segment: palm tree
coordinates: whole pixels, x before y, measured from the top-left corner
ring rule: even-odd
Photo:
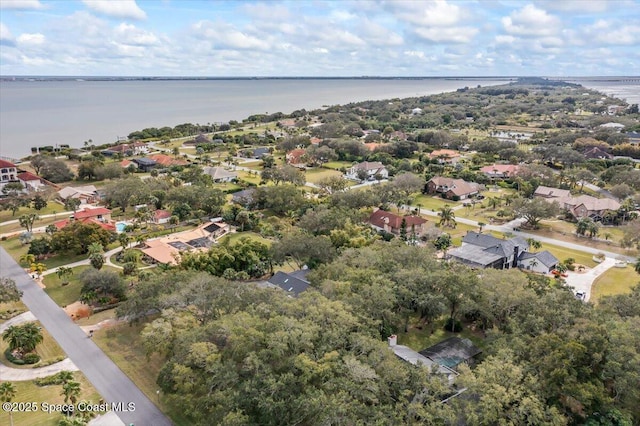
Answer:
[[[105,260],[103,254],[103,246],[99,243],[93,243],[88,246],[89,259],[91,264],[95,269],[100,270],[104,264]]]
[[[41,263],[32,263],[30,267],[30,272],[35,273],[40,277],[47,269],[45,264]]]
[[[486,223],[482,222],[478,222],[479,229],[479,233],[482,233],[483,228],[486,226]]]
[[[0,401],[5,402],[11,402],[16,395],[16,389],[14,385],[9,382],[4,382],[0,384]],[[9,410],[10,425],[13,426],[12,411],[13,410]]]
[[[75,381],[69,381],[63,384],[62,389],[61,395],[64,395],[64,401],[66,405],[69,402],[75,404],[80,393],[81,392],[80,383]]]
[[[535,258],[534,258],[530,261],[529,266],[532,268],[530,269],[534,269],[537,265],[538,267],[538,260]]]
[[[635,266],[634,264],[634,269],[639,275],[640,273],[640,256],[636,261]]]
[[[493,209],[495,209],[500,206],[501,202],[501,199],[496,197],[489,197],[487,201],[488,205]]]
[[[446,226],[450,226],[455,228],[456,224],[455,219],[455,214],[451,206],[447,204],[441,208],[438,214],[440,217],[439,225]]]
[[[542,247],[542,243],[539,241],[533,238],[528,238],[527,241],[528,244],[531,249],[538,250]]]
[[[68,277],[69,277],[74,274],[73,273],[73,269],[69,267],[66,267],[62,266],[57,269],[56,274],[61,280],[63,280],[62,284],[64,285],[69,283],[69,281]]]
[[[28,253],[26,253],[19,257],[20,264],[21,263],[29,265],[35,263],[36,259],[35,255]]]
[[[33,322],[29,322],[24,324],[16,326],[10,326],[4,331],[2,336],[3,340],[8,342],[10,351],[17,350],[23,354],[26,353],[33,352],[38,344],[43,341],[42,329]]]
[[[96,254],[102,254],[103,252],[103,246],[99,243],[91,243],[88,247],[88,253],[89,255]]]

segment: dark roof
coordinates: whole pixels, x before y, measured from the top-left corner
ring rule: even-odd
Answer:
[[[457,337],[451,337],[443,341],[442,341],[435,345],[421,351],[419,353],[426,357],[431,359],[439,364],[450,368],[454,368],[461,363],[466,361],[483,352],[468,339],[464,339]]]
[[[143,157],[145,158],[136,158],[132,160],[134,162],[142,166],[153,166],[157,164],[158,163],[154,160],[149,158]]]
[[[270,152],[269,148],[255,148],[253,151],[253,156],[256,157],[265,155],[270,153]]]
[[[530,252],[522,252],[519,257],[519,260],[524,260],[528,259],[535,258],[541,263],[548,267],[556,265],[559,261],[553,254],[546,250],[544,251],[532,253]]]
[[[204,228],[203,229],[208,232],[211,233],[218,231],[218,230],[223,228],[223,226],[222,226],[217,223],[212,223],[210,224]]]
[[[198,238],[187,241],[187,244],[193,247],[198,248],[208,248],[212,246],[213,242],[206,237],[202,237]]]
[[[169,245],[179,250],[179,251],[188,250],[193,248],[183,242],[179,241],[171,241],[173,242],[168,242]]]
[[[302,292],[306,290],[309,286],[309,282],[303,279],[298,278],[294,276],[295,272],[289,274],[284,272],[278,271],[267,281],[271,284],[279,287],[289,293],[293,293],[296,297]]]
[[[488,234],[483,234],[472,231],[468,231],[466,235],[463,237],[462,242],[465,243],[470,244],[484,248],[488,251],[508,257],[513,253],[516,246],[522,249],[528,248],[528,243],[523,237],[515,237],[511,239],[500,239]]]
[[[249,188],[244,190],[243,190],[232,194],[232,201],[236,202],[237,203],[250,203],[253,201],[253,197],[256,190],[255,188]]]
[[[472,266],[475,265],[486,267],[501,259],[504,259],[504,256],[478,246],[471,245],[467,245],[449,251],[448,255],[455,259],[463,262]]]

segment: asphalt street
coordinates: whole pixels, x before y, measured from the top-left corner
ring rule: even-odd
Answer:
[[[124,409],[115,413],[125,425],[146,426],[157,426],[172,425],[171,421],[161,412],[119,368],[67,315],[31,278],[9,255],[4,249],[0,247],[0,272],[2,276],[12,278],[23,293],[22,301],[53,337],[71,360],[83,373],[101,395],[107,403],[123,403]]]

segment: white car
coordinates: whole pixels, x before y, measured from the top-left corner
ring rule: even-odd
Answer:
[[[581,291],[577,291],[575,295],[577,299],[582,300],[584,301],[586,296],[586,292]]]

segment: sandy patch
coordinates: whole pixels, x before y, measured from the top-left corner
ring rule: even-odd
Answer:
[[[89,318],[91,314],[92,310],[89,306],[79,301],[78,301],[64,307],[64,311],[74,320],[84,318]]]

